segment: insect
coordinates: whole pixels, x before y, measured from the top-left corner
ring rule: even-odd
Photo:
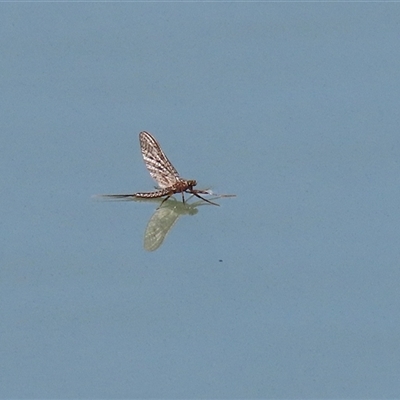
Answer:
[[[121,199],[131,197],[139,199],[151,199],[165,197],[160,206],[174,194],[181,193],[183,203],[185,203],[184,192],[188,193],[201,199],[208,203],[218,206],[220,205],[201,196],[200,194],[214,194],[210,191],[194,189],[197,184],[197,180],[188,180],[181,178],[176,170],[163,151],[155,138],[148,132],[142,130],[139,135],[141,150],[146,167],[153,179],[157,182],[159,190],[152,192],[141,192],[130,194],[123,194],[105,195],[104,197]],[[230,197],[233,195],[221,195],[221,197]]]

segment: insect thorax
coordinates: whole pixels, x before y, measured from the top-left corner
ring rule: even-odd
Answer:
[[[177,193],[188,190],[192,190],[195,185],[197,184],[196,180],[189,180],[181,179],[171,187],[174,193]]]

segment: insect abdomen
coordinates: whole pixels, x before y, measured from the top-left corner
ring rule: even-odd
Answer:
[[[171,191],[166,189],[164,190],[162,190],[154,192],[147,192],[135,193],[134,196],[138,198],[156,198],[164,196],[170,194]]]

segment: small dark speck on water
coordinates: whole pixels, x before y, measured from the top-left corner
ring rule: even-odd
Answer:
[[[223,262],[223,260],[221,259],[219,259],[219,262]]]

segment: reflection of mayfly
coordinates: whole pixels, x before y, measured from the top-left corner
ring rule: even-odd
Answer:
[[[165,202],[164,206],[157,209],[149,220],[144,236],[144,248],[148,251],[155,251],[160,247],[168,233],[169,233],[176,222],[181,215],[195,215],[198,211],[197,207],[202,205],[203,202],[199,201],[191,204],[178,202],[173,198],[175,201],[170,200]]]
[[[130,194],[123,194],[105,195],[103,197],[121,199],[131,198],[142,199],[152,199],[166,196],[160,206],[168,199],[176,193],[181,193],[183,203],[185,203],[184,192],[189,193],[211,204],[219,206],[220,205],[204,198],[199,194],[213,194],[211,191],[194,189],[197,184],[196,180],[186,180],[180,177],[176,170],[162,150],[159,144],[156,140],[150,133],[143,131],[139,135],[141,150],[145,164],[152,178],[157,182],[159,190],[152,192],[141,192]],[[230,197],[234,195],[221,195],[217,197]]]

